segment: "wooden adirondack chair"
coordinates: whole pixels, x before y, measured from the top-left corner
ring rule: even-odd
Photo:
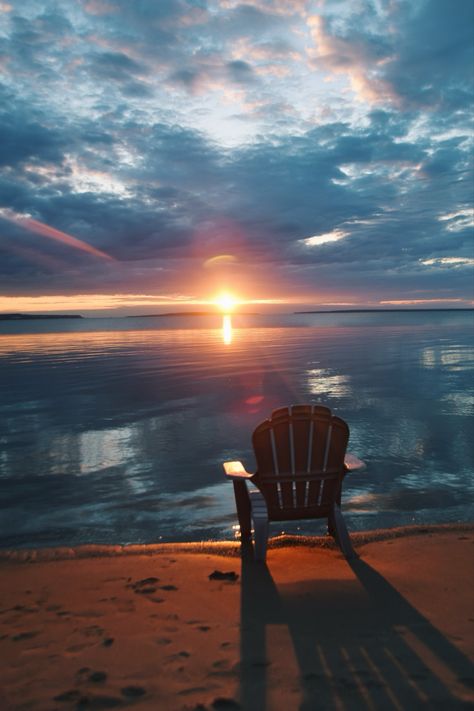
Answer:
[[[275,410],[268,419],[259,424],[253,433],[252,440],[258,470],[253,474],[246,471],[241,462],[227,462],[223,464],[226,475],[233,483],[242,542],[251,540],[251,519],[253,523],[255,542],[255,559],[265,560],[270,521],[328,518],[328,531],[335,539],[347,559],[356,556],[340,509],[342,482],[347,471],[365,467],[364,463],[353,455],[345,455],[349,436],[348,425],[324,406],[296,405]],[[247,481],[257,487],[248,490]]]

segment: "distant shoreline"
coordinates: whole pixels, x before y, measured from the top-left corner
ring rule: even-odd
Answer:
[[[353,313],[388,313],[395,312],[400,313],[423,312],[439,312],[474,311],[474,307],[467,307],[451,308],[446,308],[378,308],[356,309],[319,310],[312,310],[294,311],[293,314],[318,314]]]
[[[36,314],[14,313],[0,313],[0,321],[54,320],[77,319],[83,320],[94,319],[120,319],[178,317],[219,317],[225,315],[222,311],[183,311],[181,312],[171,312],[147,314],[95,316],[75,314]],[[460,307],[458,308],[377,308],[343,309],[321,310],[323,309],[300,310],[287,313],[283,315],[326,314],[389,313],[410,313],[415,312],[420,313],[443,312],[474,312],[474,307]],[[230,315],[239,316],[281,315],[281,312],[263,314],[259,312],[244,312],[234,311]]]
[[[85,318],[81,315],[75,315],[49,314],[45,315],[41,314],[33,314],[11,313],[5,314],[0,314],[0,320],[8,321],[27,320],[34,320],[57,319],[82,319]]]

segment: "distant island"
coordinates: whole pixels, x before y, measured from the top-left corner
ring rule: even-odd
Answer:
[[[51,314],[34,314],[12,313],[0,313],[0,320],[33,320],[56,319],[81,319],[84,317],[81,315],[73,315]]]
[[[313,310],[295,311],[294,314],[323,314],[366,313],[376,313],[399,312],[405,313],[416,312],[435,312],[458,311],[473,311],[474,307],[446,307],[444,308],[377,308],[355,309],[319,310]]]

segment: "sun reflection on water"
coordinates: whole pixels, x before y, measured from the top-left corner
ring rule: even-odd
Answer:
[[[223,341],[225,345],[230,345],[232,342],[232,323],[230,315],[227,314],[223,316],[222,329]]]

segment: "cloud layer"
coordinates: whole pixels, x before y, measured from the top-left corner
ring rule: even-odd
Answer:
[[[473,188],[471,128],[474,5],[470,0],[458,0],[455,11],[444,0],[339,2],[198,0],[141,0],[89,0],[46,3],[33,0],[1,4],[0,63],[4,74],[0,88],[0,295],[105,294],[167,294],[202,300],[229,279],[250,298],[286,298],[307,303],[371,303],[406,300],[458,299],[467,304],[473,297]],[[48,239],[53,233],[67,235],[71,240]]]

